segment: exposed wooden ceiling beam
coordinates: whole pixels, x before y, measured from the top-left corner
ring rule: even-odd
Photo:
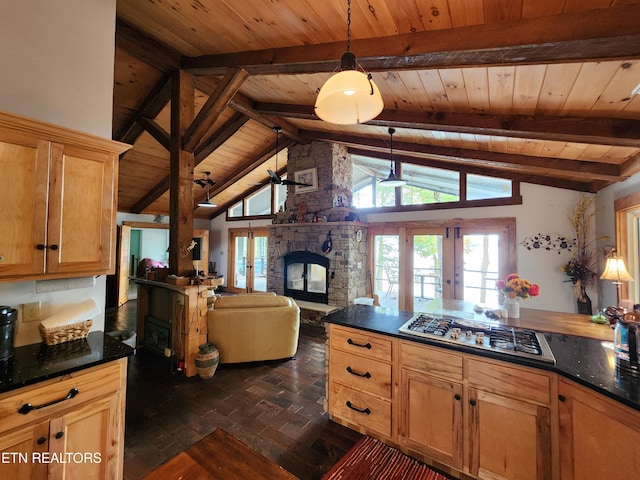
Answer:
[[[236,113],[221,127],[199,145],[194,154],[195,156],[195,167],[199,164],[218,148],[222,145],[236,133],[250,118],[240,113]]]
[[[517,21],[412,33],[379,38],[352,40],[351,48],[366,71],[398,70],[429,68],[447,68],[478,65],[501,65],[609,60],[616,58],[640,58],[640,5],[632,4],[624,6],[591,10],[562,15],[538,17]],[[345,48],[344,42],[332,42],[327,44],[309,45],[187,58],[182,58],[182,68],[198,75],[223,74],[227,68],[245,68],[251,75],[262,75],[329,72],[334,71]]]
[[[209,97],[198,113],[196,117],[186,131],[182,140],[183,148],[188,151],[193,152],[206,133],[213,125],[217,118],[226,107],[228,103],[238,91],[249,75],[244,69],[230,69],[219,83],[216,89]]]
[[[283,135],[293,140],[298,143],[308,143],[308,141],[300,136],[297,128],[282,118],[283,117],[265,115],[260,112],[256,111],[251,100],[243,96],[238,95],[229,102],[229,107],[248,116],[254,120],[269,128],[273,128],[275,125],[281,127]]]
[[[237,131],[239,123],[247,122],[247,118],[239,114],[232,118],[216,132],[210,138],[204,145],[203,149],[194,154],[194,167],[200,163],[212,152],[221,145],[231,136]],[[170,186],[170,175],[167,175],[162,179],[147,193],[130,208],[133,213],[141,213],[161,196],[169,190]]]
[[[158,42],[144,33],[131,26],[120,18],[116,18],[116,47],[122,49],[141,61],[152,66],[161,72],[171,72],[180,69],[181,55],[175,51]]]
[[[159,143],[168,151],[170,150],[170,133],[165,130],[159,125],[155,121],[142,117],[138,121],[143,128]]]
[[[138,122],[142,119],[147,118],[155,119],[162,109],[166,106],[169,101],[171,93],[171,74],[167,73],[160,80],[153,88],[146,97],[138,109],[131,116],[127,125],[114,135],[114,139],[130,144],[133,144],[144,130],[144,127]]]
[[[419,164],[415,159],[422,158],[427,158],[459,164],[476,165],[520,171],[524,169],[540,172],[546,171],[557,175],[562,174],[573,177],[580,176],[588,180],[599,179],[609,181],[619,181],[624,180],[617,165],[565,159],[540,157],[489,151],[464,149],[394,141],[394,159],[397,152],[406,154],[404,161]],[[331,141],[357,148],[366,148],[369,153],[379,152],[388,158],[388,143],[382,139],[366,138],[323,132],[315,132],[305,131],[305,136],[316,140]]]
[[[544,140],[622,146],[640,147],[640,120],[613,118],[532,115],[481,114],[444,112],[421,112],[392,109],[385,109],[379,116],[366,123],[371,125],[422,130],[431,130],[519,138],[530,138]],[[253,105],[256,111],[265,115],[281,116],[304,119],[318,120],[313,110],[313,106],[280,104],[257,102]]]

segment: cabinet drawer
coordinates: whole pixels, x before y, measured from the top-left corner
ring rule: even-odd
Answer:
[[[374,359],[391,362],[392,354],[392,338],[375,334],[360,330],[337,326],[332,324],[330,327],[330,345],[331,349],[337,349]]]
[[[117,391],[121,388],[121,362],[127,359],[123,359],[100,366],[91,368],[85,371],[75,372],[70,375],[45,381],[32,386],[25,387],[0,395],[0,423],[2,431],[7,431],[13,428],[35,421],[48,419],[52,416],[86,402]],[[35,407],[49,403],[53,404],[42,408],[32,410],[25,414],[18,412],[24,405],[29,404]],[[72,389],[77,389],[78,392],[73,398],[64,399]]]
[[[329,391],[329,412],[332,416],[356,425],[365,429],[377,432],[387,437],[391,437],[391,402],[350,388],[334,382],[330,382]]]
[[[463,377],[463,357],[458,354],[448,352],[442,349],[438,349],[420,345],[409,342],[401,342],[400,347],[400,362],[403,367],[413,369],[449,380],[462,381]]]
[[[468,385],[483,390],[506,395],[515,398],[520,398],[526,401],[549,405],[551,401],[551,378],[550,374],[532,371],[524,368],[520,368],[513,365],[503,366],[493,362],[480,361],[468,359],[466,373]]]
[[[344,384],[356,389],[362,390],[375,395],[391,398],[391,385],[392,377],[390,364],[379,362],[373,362],[369,359],[337,350],[332,350],[330,355],[329,364],[329,377],[332,381],[336,381]]]

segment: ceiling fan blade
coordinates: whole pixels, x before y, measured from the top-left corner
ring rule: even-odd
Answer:
[[[281,184],[285,185],[289,185],[308,186],[313,186],[309,184],[284,179],[286,180],[281,180]]]
[[[267,170],[268,173],[271,179],[271,182],[277,184],[282,184],[283,182],[279,176],[274,172],[271,170]]]

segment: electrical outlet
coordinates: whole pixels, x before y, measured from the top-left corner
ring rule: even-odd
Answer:
[[[184,295],[179,294],[177,297],[177,304],[180,305],[184,305]]]
[[[40,315],[41,301],[23,304],[22,309],[22,320],[24,323],[38,321],[40,320]]]

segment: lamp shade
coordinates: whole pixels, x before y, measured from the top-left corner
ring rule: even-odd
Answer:
[[[627,270],[623,257],[612,256],[607,258],[604,271],[600,277],[600,279],[605,280],[610,280],[614,282],[633,281],[633,279]]]
[[[317,116],[323,120],[333,124],[348,125],[367,122],[380,114],[385,107],[379,90],[375,83],[364,72],[357,70],[343,70],[329,78],[322,87],[317,97],[314,109]]]

